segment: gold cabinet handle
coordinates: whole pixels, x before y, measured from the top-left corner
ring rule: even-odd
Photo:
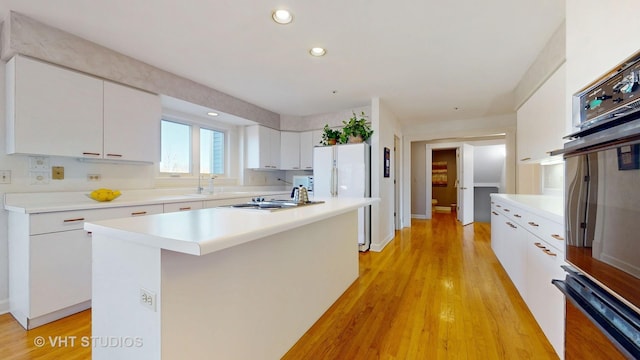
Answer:
[[[142,211],[138,212],[132,212],[131,215],[134,216],[138,216],[147,214],[147,212],[145,211]]]
[[[178,211],[182,211],[191,210],[191,207],[183,207],[178,209],[180,210]]]
[[[535,242],[534,245],[539,248],[542,249],[546,249],[545,246],[544,246],[540,243],[539,242]]]
[[[544,249],[543,252],[550,256],[554,256],[554,257],[558,255],[552,252],[548,249]]]
[[[530,157],[526,157],[519,160],[522,161],[527,161],[532,159]]]
[[[512,228],[516,229],[517,227],[513,224],[510,222],[506,222],[506,224],[510,226]]]
[[[518,214],[514,214],[514,217],[518,218],[522,218],[522,216]]]
[[[64,223],[68,223],[75,222],[83,221],[86,219],[84,218],[74,218],[72,219],[67,219],[63,220]]]
[[[492,210],[492,214],[495,215],[499,215],[497,212],[493,211]]]
[[[81,154],[88,156],[100,156],[100,153],[90,152],[84,152]]]
[[[500,207],[498,208],[503,207],[501,205],[497,204],[496,207]]]
[[[505,213],[506,212],[510,212],[510,210],[506,208],[504,208]]]
[[[110,153],[106,154],[107,156],[112,157],[123,157],[123,155],[119,154],[113,154]]]
[[[550,236],[557,240],[561,241],[565,240],[563,239],[565,238],[557,234],[553,234]]]
[[[539,227],[539,224],[537,224],[534,222],[528,222],[528,224],[535,227]]]

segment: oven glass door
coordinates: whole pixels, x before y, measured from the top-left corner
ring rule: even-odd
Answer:
[[[640,138],[635,138],[615,145],[565,155],[565,187],[566,205],[565,214],[567,230],[566,245],[566,260],[575,266],[594,280],[623,298],[637,312],[640,308]]]

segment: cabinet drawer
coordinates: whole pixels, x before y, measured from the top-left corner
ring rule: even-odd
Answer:
[[[81,210],[34,214],[30,215],[30,235],[82,229],[85,221],[96,221],[110,219],[163,213],[163,205],[160,204],[156,205],[147,205],[122,207],[103,209]]]
[[[529,216],[526,223],[525,228],[557,250],[562,254],[564,254],[565,247],[564,236],[565,238],[563,225],[538,216]]]
[[[168,203],[164,204],[164,213],[165,213],[194,210],[201,209],[203,208],[203,201],[194,201],[190,202]]]

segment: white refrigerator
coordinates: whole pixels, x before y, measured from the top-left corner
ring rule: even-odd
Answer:
[[[313,157],[314,198],[343,197],[370,197],[370,146],[365,143],[315,147]],[[361,251],[369,250],[371,239],[370,205],[358,210],[358,243]]]

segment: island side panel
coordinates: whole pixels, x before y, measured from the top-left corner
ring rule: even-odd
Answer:
[[[357,209],[345,214],[200,257],[168,251],[162,251],[162,359],[280,359],[354,281],[358,276]]]
[[[161,293],[160,270],[161,250],[126,241],[101,233],[94,233],[92,240],[92,334],[93,341],[92,360],[128,359],[160,359],[160,329]],[[140,303],[140,288],[144,288],[156,294],[156,311],[154,311]]]

